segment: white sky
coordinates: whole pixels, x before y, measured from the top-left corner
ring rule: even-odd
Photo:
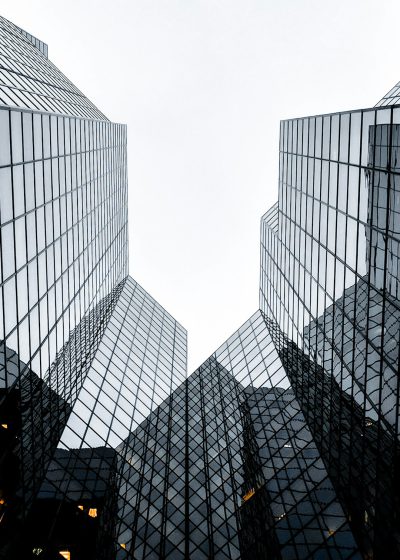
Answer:
[[[259,218],[277,199],[279,121],[285,118],[372,106],[400,79],[398,29],[400,18],[400,1],[396,0],[127,0],[1,0],[1,14],[49,44],[49,57],[111,120],[128,123],[128,155],[130,222],[130,267],[132,276],[189,330],[189,374],[258,308]]]

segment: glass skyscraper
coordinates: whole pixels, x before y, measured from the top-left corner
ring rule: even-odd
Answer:
[[[279,354],[340,501],[344,508],[361,553],[366,558],[400,558],[399,531],[399,328],[399,233],[399,110],[386,95],[377,108],[281,122],[279,203],[262,219],[262,264],[260,305],[266,316],[279,330],[276,343]]]
[[[0,558],[51,557],[98,558],[99,542],[110,558],[117,516],[105,520],[110,489],[114,490],[113,499],[118,501],[118,447],[158,404],[186,379],[186,331],[140,286],[128,275],[127,218],[126,126],[111,123],[47,58],[47,46],[1,17],[0,22],[0,241],[1,245],[0,340]]]
[[[254,560],[396,559],[400,557],[399,341],[400,329],[400,113],[398,84],[372,109],[282,121],[279,147],[280,167],[278,201],[261,219],[260,308],[188,378],[186,374],[186,330],[128,274],[127,214],[126,127],[111,123],[48,59],[47,45],[0,17],[0,281],[0,558],[179,560],[233,559]]]

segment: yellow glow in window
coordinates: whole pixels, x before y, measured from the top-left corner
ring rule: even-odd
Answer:
[[[71,555],[70,551],[66,550],[61,550],[63,551],[59,551],[60,556],[61,556],[67,560],[71,560]]]
[[[88,515],[91,517],[96,518],[97,516],[97,508],[90,508],[88,512]]]
[[[250,499],[255,493],[255,489],[253,488],[251,488],[242,498],[244,502]]]

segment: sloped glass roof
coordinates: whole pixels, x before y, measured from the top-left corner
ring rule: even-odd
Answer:
[[[400,82],[398,82],[389,92],[385,94],[381,100],[376,104],[376,107],[392,105],[400,104]]]
[[[0,17],[0,104],[4,105],[81,117],[104,120],[108,120],[100,110],[87,99],[82,92],[69,81],[47,57],[47,45],[4,18]]]

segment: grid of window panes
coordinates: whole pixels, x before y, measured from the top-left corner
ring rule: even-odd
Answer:
[[[131,447],[124,442],[137,427],[160,404],[186,379],[186,331],[146,292],[129,276],[119,291],[118,299],[107,322],[96,352],[84,377],[82,387],[74,406],[68,408],[69,417],[65,431],[61,434],[59,448],[51,455],[46,476],[31,510],[27,525],[29,534],[28,547],[39,548],[48,553],[53,549],[61,551],[63,542],[68,544],[67,549],[78,558],[114,558],[118,544],[118,525],[128,522],[127,513],[132,507],[133,494],[126,495],[126,487],[134,483],[130,480],[123,482],[120,471],[127,461],[126,453],[132,455]],[[39,512],[43,518],[37,527],[36,516]],[[95,511],[96,522],[87,519]],[[91,531],[85,536],[82,530]],[[76,526],[76,515],[80,520]]]
[[[2,483],[0,489],[5,548],[14,537],[18,544],[17,527],[26,514],[42,481],[88,367],[101,337],[127,272],[127,228],[126,127],[103,121],[94,121],[27,110],[0,108],[0,304],[0,402],[2,453],[0,472]]]
[[[335,556],[339,553],[341,558],[359,558],[359,552],[342,507],[339,502],[298,402],[291,387],[291,381],[281,361],[280,329],[258,310],[214,355],[247,388],[239,394],[243,430],[242,456],[244,476],[240,514],[241,523],[240,536],[242,558],[263,558],[267,555],[273,558],[297,559]],[[248,410],[250,421],[246,422],[244,410]],[[256,526],[262,520],[261,527]]]
[[[57,449],[49,466],[47,476],[31,509],[28,520],[24,528],[23,537],[16,544],[17,557],[30,558],[42,557],[55,559],[68,554],[71,559],[97,560],[101,557],[97,554],[96,542],[101,542],[99,549],[103,558],[115,558],[114,545],[111,537],[116,520],[112,506],[107,512],[108,516],[103,516],[105,497],[116,491],[115,469],[116,465],[116,451],[110,448],[87,448],[73,451]]]
[[[266,326],[262,313],[257,311],[215,352],[216,358],[220,364],[228,369],[237,380],[245,386],[259,387],[263,386],[288,388],[288,381],[269,331]]]
[[[186,331],[128,275],[127,218],[126,127],[111,123],[47,60],[47,45],[0,17],[0,102],[11,107],[0,107],[0,439],[2,451],[0,458],[0,557],[72,554],[73,558],[97,558],[95,542],[101,540],[105,557],[113,546],[118,512],[104,506],[105,499],[113,507],[119,494],[115,448],[186,379]]]
[[[321,430],[337,440],[334,448],[319,448],[337,492],[343,496],[345,485],[349,499],[346,505],[352,527],[365,558],[374,553],[378,559],[383,542],[387,542],[394,558],[399,554],[395,527],[400,505],[393,504],[394,476],[398,464],[399,362],[398,356],[399,332],[400,179],[399,174],[400,148],[399,136],[400,108],[390,107],[298,119],[281,123],[279,203],[262,220],[262,267],[260,306],[269,318],[277,324],[285,336],[283,346],[277,346],[279,355],[287,349],[289,340],[316,365],[323,366],[329,383],[325,387],[335,387],[335,391],[327,389],[332,411],[339,416],[326,417],[326,426],[310,414],[311,406],[323,411],[327,406],[320,391],[311,401],[311,387],[306,384],[308,397],[302,393],[302,407],[316,441],[321,441]],[[305,385],[295,377],[304,375],[303,358],[296,357],[290,381],[298,391]],[[332,406],[339,393],[343,402],[353,402],[352,409],[363,412],[346,415]],[[364,436],[364,453],[350,442],[359,432]],[[374,491],[356,494],[350,490],[360,487],[359,480]],[[335,448],[339,454],[339,465],[331,460]],[[368,465],[379,463],[383,456],[381,466],[372,470]],[[344,478],[339,469],[352,475]],[[360,504],[365,505],[361,521]]]
[[[377,107],[384,106],[400,104],[400,82],[399,82],[387,93],[384,96],[376,105]]]
[[[121,482],[118,504],[119,523],[117,529],[117,559],[130,558],[141,559],[160,558],[205,560],[211,557],[224,559],[240,557],[237,529],[237,494],[241,479],[237,480],[236,472],[239,466],[240,437],[239,412],[237,405],[237,381],[211,358],[206,362],[158,408],[149,417],[118,449],[121,456],[119,475]]]
[[[0,16],[0,104],[19,107],[96,119],[107,120],[105,116],[65,77],[47,57],[47,46],[13,24]]]
[[[47,469],[55,451],[77,395],[80,390],[111,313],[122,287],[118,285],[111,294],[102,300],[79,324],[71,334],[69,339],[57,356],[51,368],[49,379],[44,379],[20,360],[18,354],[1,342],[0,351],[1,374],[7,377],[7,387],[3,382],[0,386],[0,442],[1,448],[0,473],[0,486],[2,513],[2,530],[8,535],[13,534],[19,524],[17,520],[26,516],[46,474]],[[5,543],[1,539],[0,550],[4,553],[2,546]]]
[[[124,126],[103,122],[24,111],[0,109],[0,131],[1,141],[0,164],[1,188],[0,192],[1,256],[0,337],[34,371],[44,377],[56,354],[68,339],[69,334],[87,313],[127,275],[127,225],[126,130]]]
[[[36,37],[24,30],[16,26],[11,22],[7,21],[2,23],[7,26],[7,22],[9,24],[8,29],[14,33],[15,30],[19,32],[33,44],[37,48],[41,51],[44,56],[48,57],[48,45]],[[2,18],[3,20],[6,18]]]
[[[364,557],[372,557],[397,558],[396,549],[387,551],[387,543],[392,542],[397,530],[398,494],[397,485],[398,443],[390,433],[382,430],[379,421],[367,416],[364,409],[342,389],[326,365],[320,366],[290,341],[279,330],[273,329],[273,335],[281,349],[279,353],[307,423],[311,431],[343,508],[346,513],[353,531]],[[375,536],[372,550],[371,533]]]
[[[186,379],[186,330],[167,312],[139,285],[132,278],[128,277],[122,289],[95,354],[60,442],[61,447],[71,448],[108,446],[115,448],[159,405]]]
[[[260,311],[256,313],[186,381],[186,331],[127,274],[127,228],[126,127],[110,123],[47,59],[47,45],[0,17],[0,103],[11,106],[0,108],[0,378],[0,555],[98,558],[284,559],[359,558],[358,545],[365,558],[398,558],[399,494],[398,487],[398,383],[400,224],[400,108],[370,110],[285,121],[281,128],[279,202],[262,219]],[[398,101],[397,85],[378,105],[392,105]],[[28,517],[21,540],[21,519]]]
[[[233,559],[292,558],[299,559],[325,557],[359,558],[357,549],[342,508],[339,503],[298,404],[289,386],[288,380],[271,338],[272,325],[258,311],[234,335],[159,406],[117,448],[118,489],[113,484],[104,499],[103,513],[114,509],[116,522],[111,529],[117,558],[147,559],[152,558]],[[257,361],[252,360],[257,354],[263,362],[263,375]],[[99,549],[96,558],[108,558]],[[100,524],[107,526],[103,519],[100,513]]]
[[[300,407],[292,389],[268,388],[248,388],[246,401],[256,444],[261,475],[253,486],[247,485],[246,489],[247,495],[252,493],[265,495],[263,507],[255,517],[250,499],[243,503],[241,511],[243,524],[247,532],[247,540],[253,534],[256,520],[268,506],[272,517],[266,525],[262,539],[267,537],[267,528],[275,532],[275,549],[280,552],[274,557],[286,560],[312,558],[361,558],[360,554],[342,507],[339,503],[334,489]],[[263,555],[257,556],[253,550],[242,558],[263,558],[270,557],[270,539]],[[248,440],[244,437],[245,446]]]

